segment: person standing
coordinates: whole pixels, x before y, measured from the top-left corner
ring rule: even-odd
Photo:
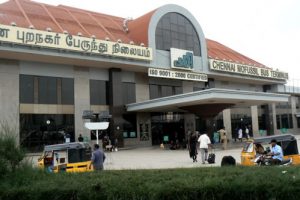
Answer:
[[[243,131],[242,128],[239,128],[238,133],[238,139],[242,142],[243,135]]]
[[[227,137],[225,127],[224,126],[218,131],[220,134],[223,148],[223,150],[225,150],[227,149]]]
[[[249,134],[249,130],[248,126],[246,126],[245,131],[246,136],[247,140],[249,139],[250,135]]]
[[[83,138],[81,134],[80,134],[78,138],[78,140],[79,142],[83,142]]]
[[[66,133],[65,136],[65,143],[70,143],[70,141],[71,135],[68,133]]]
[[[189,152],[190,156],[193,160],[193,162],[197,162],[197,137],[195,133],[194,132],[191,136],[190,134],[189,143]]]
[[[97,144],[94,145],[94,150],[92,154],[91,161],[91,162],[93,165],[93,169],[96,170],[103,170],[103,164],[105,160],[106,156],[105,156],[104,152],[99,149],[99,145]]]
[[[202,162],[202,164],[205,164],[205,161],[207,161],[208,147],[211,143],[210,138],[206,135],[208,134],[205,133],[201,134],[198,140],[198,141],[200,144],[200,150]]]

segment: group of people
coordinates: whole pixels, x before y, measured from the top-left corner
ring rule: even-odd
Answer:
[[[197,147],[198,141],[201,155],[201,160],[204,165],[207,160],[208,154],[208,147],[211,146],[211,141],[209,137],[208,137],[206,133],[201,133],[199,137],[199,131],[197,131],[190,135],[189,142],[189,152],[190,156],[193,160],[193,162],[197,162],[197,153],[198,155]]]
[[[224,126],[221,129],[215,132],[214,131],[213,139],[213,143],[217,143],[221,142],[222,144],[223,150],[226,150],[227,149],[227,145],[228,141],[227,133]]]
[[[200,135],[198,131],[197,131],[190,135],[189,142],[189,152],[190,156],[193,160],[193,162],[198,162],[197,159],[197,153],[198,155],[197,146],[198,142],[201,155],[201,158],[202,164],[206,164],[204,163],[207,162],[208,156],[208,151],[209,145],[212,149],[211,141],[207,134],[202,132]],[[103,151],[101,150],[100,149],[98,144],[94,144],[94,150],[92,154],[91,161],[95,170],[103,170],[103,165],[106,157]],[[273,139],[271,142],[272,149],[271,150],[267,155],[271,156],[271,163],[274,164],[280,164],[283,159],[283,153],[282,149],[278,144],[277,146],[277,141]],[[256,146],[256,151],[259,153],[264,153],[264,150],[262,146]],[[221,132],[222,128],[220,132],[221,135],[223,131],[222,130]],[[226,136],[226,131],[225,134]]]
[[[256,155],[257,157],[261,155],[264,155],[272,157],[268,159],[271,161],[269,162],[273,165],[277,165],[280,164],[283,160],[283,152],[282,147],[278,145],[276,139],[272,139],[270,143],[271,144],[271,148],[270,152],[265,151],[262,145],[261,144],[257,144],[255,145]],[[262,157],[256,162],[262,162],[263,160],[260,159],[265,159]]]
[[[243,138],[249,139],[249,138],[253,137],[253,135],[252,131],[251,126],[245,126],[244,130],[242,127],[238,127],[236,130],[236,132],[234,136],[235,142],[236,140],[237,138],[241,143],[243,140]]]

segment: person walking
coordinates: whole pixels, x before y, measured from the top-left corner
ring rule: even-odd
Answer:
[[[205,161],[207,161],[208,147],[211,143],[210,139],[207,135],[206,133],[202,133],[199,138],[198,141],[200,144],[200,149],[202,164],[205,164]]]
[[[105,156],[104,152],[99,149],[99,145],[97,144],[94,145],[94,150],[92,154],[91,161],[91,162],[93,165],[94,170],[103,170],[103,164],[105,160],[106,156]]]
[[[193,160],[193,162],[197,162],[197,137],[195,133],[194,132],[191,136],[190,134],[189,143],[189,152],[190,156]]]
[[[223,150],[225,150],[227,149],[227,134],[224,126],[218,131],[220,134],[223,148]]]

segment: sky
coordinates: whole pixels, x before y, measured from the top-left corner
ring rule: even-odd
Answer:
[[[107,0],[105,1],[99,0],[32,0],[58,6],[60,4],[126,18],[131,17],[134,19],[145,14],[150,11],[166,4],[176,4],[185,8],[191,12],[197,20],[202,28],[205,37],[219,42],[269,67],[283,71],[288,72],[290,79],[299,79],[300,84],[300,1],[298,0],[200,0]],[[1,3],[6,0],[0,0]]]

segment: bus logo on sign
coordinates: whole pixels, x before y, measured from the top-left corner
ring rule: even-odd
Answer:
[[[174,68],[186,70],[193,70],[194,66],[193,65],[193,52],[191,51],[184,50],[172,48],[170,49],[171,53],[171,67]]]

